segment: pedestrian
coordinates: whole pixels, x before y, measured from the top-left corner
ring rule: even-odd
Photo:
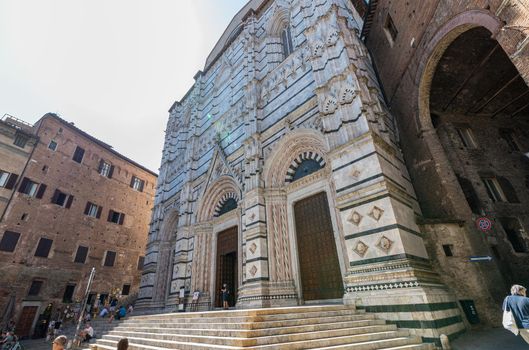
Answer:
[[[520,285],[513,285],[511,288],[511,295],[506,297],[503,303],[503,308],[502,306],[504,312],[511,312],[515,322],[520,334],[525,341],[529,344],[529,299],[526,295],[526,288]]]
[[[59,335],[61,336],[56,337],[52,344],[52,350],[64,350],[66,346],[67,342],[67,337],[63,335]]]
[[[117,345],[117,350],[127,350],[128,348],[129,343],[127,338],[121,338]]]
[[[226,311],[229,307],[228,301],[229,297],[229,290],[227,284],[223,284],[223,288],[221,289],[221,293],[223,305],[223,307]]]
[[[131,304],[130,303],[127,310],[127,314],[128,314],[130,315],[133,311],[133,305]]]
[[[94,335],[94,331],[90,323],[86,323],[86,325],[83,331],[80,332],[81,342],[89,342],[91,338],[92,339]]]

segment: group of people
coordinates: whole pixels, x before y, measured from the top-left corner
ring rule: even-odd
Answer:
[[[20,349],[20,345],[18,342],[18,338],[14,332],[15,331],[9,330],[11,331],[2,331],[1,337],[0,340],[1,350],[16,350]]]
[[[66,336],[65,335],[61,335],[57,337],[53,340],[52,346],[52,350],[65,350],[66,346],[67,346],[68,340]],[[117,345],[117,350],[127,350],[129,345],[128,340],[127,338],[121,338]]]

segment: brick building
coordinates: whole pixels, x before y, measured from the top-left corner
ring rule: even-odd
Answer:
[[[425,235],[429,256],[444,282],[456,293],[458,299],[474,299],[481,320],[493,323],[499,321],[498,306],[513,282],[529,286],[529,237],[527,233],[529,226],[529,94],[529,4],[521,0],[504,0],[422,1],[420,6],[408,1],[371,0],[362,35],[377,68],[388,106],[396,118],[400,133],[400,143],[422,211],[418,221]],[[482,233],[476,226],[476,220],[485,216],[492,221],[492,229]],[[493,258],[473,264],[468,260],[473,255]]]
[[[91,267],[96,267],[96,275],[92,290],[91,302],[98,297],[102,300],[111,293],[118,291],[123,295],[136,293],[138,288],[154,194],[156,174],[113,150],[111,146],[91,136],[54,114],[46,114],[34,125],[28,138],[36,136],[38,140],[26,165],[15,169],[4,168],[10,172],[18,172],[14,195],[8,200],[4,216],[0,224],[0,307],[2,311],[12,294],[16,299],[17,333],[22,336],[31,335],[39,316],[49,303],[53,304],[54,311],[68,303],[80,299],[84,294]],[[1,168],[7,167],[2,161]]]

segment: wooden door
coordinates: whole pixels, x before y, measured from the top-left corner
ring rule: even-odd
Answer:
[[[16,334],[20,337],[30,337],[31,328],[37,312],[38,308],[37,306],[25,306],[22,310],[20,317],[16,326]]]
[[[215,304],[218,308],[222,306],[222,302],[220,292],[224,283],[226,283],[230,292],[230,296],[229,305],[234,307],[236,299],[238,284],[238,266],[237,262],[238,250],[238,228],[234,227],[218,233],[217,242],[217,260],[216,283],[216,292]]]
[[[304,300],[318,300],[343,298],[343,283],[338,258],[336,244],[333,231],[326,193],[322,192],[297,202],[294,206],[295,221],[302,291]]]

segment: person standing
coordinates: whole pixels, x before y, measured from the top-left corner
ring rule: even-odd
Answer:
[[[229,290],[227,284],[223,284],[223,288],[221,290],[221,295],[223,304],[223,308],[226,310],[229,309],[228,298],[229,300]]]
[[[520,285],[513,285],[511,288],[511,295],[506,297],[503,303],[503,311],[511,312],[517,327],[519,329],[519,333],[525,341],[529,344],[529,298],[527,298],[526,293],[527,292],[526,288]]]

